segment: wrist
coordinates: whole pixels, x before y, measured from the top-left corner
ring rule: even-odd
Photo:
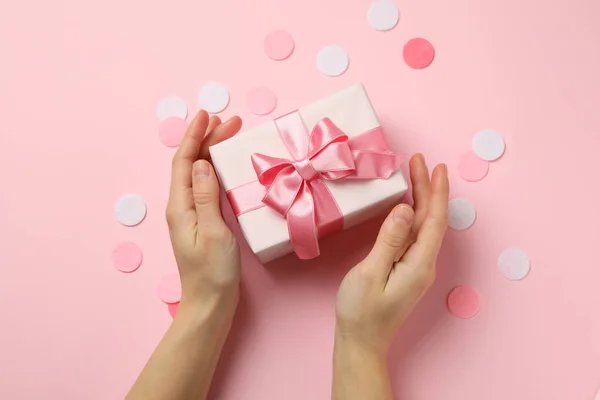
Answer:
[[[235,311],[239,298],[239,284],[225,286],[213,284],[212,282],[203,280],[191,280],[183,282],[182,292],[180,306],[184,306],[189,309],[195,309],[196,312],[208,313],[230,311]]]
[[[355,335],[349,334],[342,331],[336,326],[334,349],[334,357],[342,356],[345,358],[350,358],[370,364],[384,365],[386,364],[387,352],[383,349],[378,348],[374,346],[366,344],[365,342]]]
[[[335,343],[342,348],[355,353],[362,353],[366,358],[373,359],[386,360],[387,355],[390,345],[390,340],[387,339],[387,335],[379,329],[375,329],[377,325],[367,322],[360,323],[354,322],[349,324],[339,320],[336,321],[335,336]]]
[[[191,327],[199,327],[206,326],[212,329],[219,328],[222,324],[228,329],[232,322],[239,299],[239,292],[236,290],[229,293],[213,293],[209,295],[199,296],[187,296],[183,294],[177,313],[176,319],[183,320]]]

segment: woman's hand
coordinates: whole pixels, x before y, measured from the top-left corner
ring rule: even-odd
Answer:
[[[176,317],[127,396],[127,400],[163,400],[206,399],[218,361],[232,322],[239,295],[240,257],[238,246],[234,236],[224,223],[219,206],[219,185],[214,171],[208,160],[208,147],[234,135],[241,127],[240,117],[234,117],[222,124],[217,116],[209,117],[205,111],[200,111],[193,120],[173,160],[170,196],[166,213],[172,243],[182,282],[182,298]]]
[[[209,162],[208,147],[234,136],[241,129],[241,119],[235,116],[224,123],[216,116],[209,117],[205,111],[200,111],[193,120],[177,152],[173,158],[171,188],[166,214],[172,244],[182,283],[182,298],[179,311],[191,307],[218,306],[228,313],[234,311],[237,304],[240,273],[240,254],[236,239],[223,220],[219,203],[219,184],[213,168]]]
[[[431,180],[423,156],[419,154],[410,160],[410,172],[416,209],[406,204],[399,205],[392,211],[383,224],[376,242],[370,254],[347,274],[342,283],[338,294],[336,314],[337,318],[334,365],[334,398],[347,399],[386,399],[391,397],[386,365],[386,354],[399,327],[434,281],[436,261],[447,225],[447,211],[449,196],[449,186],[446,165],[439,165],[434,169]]]

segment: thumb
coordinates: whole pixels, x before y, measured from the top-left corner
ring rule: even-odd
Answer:
[[[414,219],[414,212],[411,206],[404,204],[400,204],[392,210],[382,225],[375,244],[371,252],[368,257],[380,268],[385,269],[386,277],[395,262],[398,261],[405,251],[409,244],[412,224]]]
[[[200,221],[216,217],[221,218],[219,199],[219,184],[213,168],[209,162],[205,160],[198,160],[193,164],[192,183],[193,198],[199,222]]]

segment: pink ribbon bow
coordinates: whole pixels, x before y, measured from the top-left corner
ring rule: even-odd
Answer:
[[[397,170],[402,162],[402,157],[392,152],[389,147],[383,129],[379,127],[352,138],[347,137],[328,117],[319,121],[309,134],[298,112],[294,112],[275,120],[280,135],[293,160],[272,157],[256,153],[252,155],[252,162],[260,183],[267,189],[262,202],[286,218],[292,246],[300,259],[310,259],[319,255],[319,246],[318,239],[343,229],[344,220],[343,215],[325,182],[343,179],[387,179]]]

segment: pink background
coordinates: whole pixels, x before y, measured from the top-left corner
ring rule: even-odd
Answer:
[[[423,151],[431,163],[442,161],[449,163],[454,195],[469,197],[477,206],[478,222],[467,232],[449,232],[439,264],[439,279],[402,330],[389,358],[397,398],[415,400],[592,399],[600,383],[600,298],[597,250],[600,237],[598,175],[592,162],[600,147],[600,23],[600,3],[595,0],[396,1],[402,13],[400,24],[390,33],[375,32],[365,21],[370,0],[310,0],[36,1],[4,2],[0,8],[0,183],[1,278],[0,399],[122,399],[172,319],[155,293],[160,276],[176,271],[164,219],[172,152],[157,140],[156,104],[168,94],[181,95],[195,112],[197,91],[205,81],[221,81],[230,88],[231,102],[222,117],[240,113],[247,128],[362,80],[397,147],[407,153]],[[378,227],[375,222],[324,241],[322,258],[305,266],[287,257],[266,269],[254,262],[244,243],[243,300],[211,396],[220,399],[325,399],[329,397],[335,294],[343,274],[367,252]],[[456,168],[459,155],[468,150],[473,134],[484,127],[502,131],[508,150],[481,183],[461,181]],[[459,320],[446,312],[445,295],[458,284],[473,285],[482,297],[482,310],[473,320]],[[510,283],[498,273],[495,261],[501,249],[518,245],[528,253],[534,266],[528,279]],[[137,228],[123,228],[113,217],[113,204],[121,194],[139,193],[147,200],[148,218]],[[339,78],[327,78],[315,68],[317,51],[326,44],[344,45],[352,59],[349,70]],[[405,66],[400,55],[404,42],[417,35],[428,39],[436,46],[436,59],[430,68],[418,72]],[[144,250],[143,267],[128,276],[111,266],[110,254],[116,242],[134,239]],[[263,55],[262,38],[274,28],[286,29],[295,37],[296,49],[290,60],[275,62]],[[273,115],[264,117],[251,116],[244,104],[246,91],[260,83],[272,87],[280,101]]]

